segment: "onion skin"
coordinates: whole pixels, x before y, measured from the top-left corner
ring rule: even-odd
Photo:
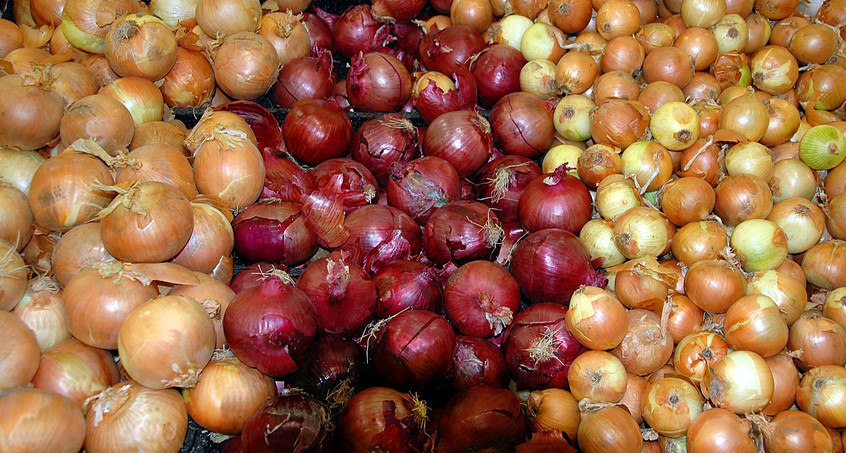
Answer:
[[[108,351],[88,346],[75,339],[69,339],[55,346],[43,354],[40,362],[38,371],[31,381],[34,387],[53,392],[64,396],[76,403],[87,412],[89,399],[109,387],[117,383],[119,378],[118,370],[113,357]]]
[[[390,177],[387,183],[387,196],[389,205],[397,208],[409,215],[419,224],[425,224],[432,212],[436,209],[460,198],[461,192],[461,182],[460,177],[455,167],[443,158],[432,156],[426,156],[412,160],[406,164],[394,163],[390,166]]]
[[[4,452],[17,453],[43,451],[43,452],[70,453],[77,452],[82,448],[86,434],[85,420],[80,406],[65,397],[46,390],[20,387],[0,395],[0,413],[4,414],[0,422],[0,430],[3,434],[2,441]]]
[[[351,261],[361,266],[369,273],[377,272],[385,266],[397,260],[409,259],[422,251],[423,245],[422,234],[419,227],[409,215],[394,207],[377,204],[361,207],[346,217],[344,225],[349,231],[349,239],[339,248],[344,252],[349,252]]]
[[[282,451],[320,452],[327,451],[334,437],[329,409],[325,404],[304,392],[286,389],[274,398],[270,399],[252,415],[245,425],[241,436],[242,450],[259,453],[270,453]]]
[[[443,286],[436,270],[416,261],[408,260],[398,260],[385,266],[373,274],[372,280],[375,284],[378,298],[375,316],[379,318],[386,318],[396,314],[407,308],[429,310],[435,312],[440,312],[443,306]]]
[[[234,250],[246,263],[265,262],[283,263],[287,266],[295,266],[304,262],[315,253],[318,246],[317,236],[309,230],[302,215],[302,208],[300,204],[273,199],[265,199],[246,208],[237,215],[232,223],[235,241]]]
[[[377,449],[393,452],[407,452],[418,451],[422,444],[422,434],[421,425],[426,419],[426,406],[408,394],[386,387],[370,387],[354,395],[342,410],[337,423],[339,444],[344,446],[349,453],[370,453]]]
[[[424,249],[428,258],[438,265],[443,265],[450,262],[461,264],[476,260],[489,258],[500,242],[503,234],[501,223],[494,212],[482,203],[472,200],[459,200],[441,207],[434,211],[427,221],[423,229]]]
[[[527,231],[532,232],[550,228],[565,230],[575,234],[590,220],[592,212],[590,191],[579,179],[567,173],[568,167],[564,164],[555,169],[554,173],[536,177],[526,187],[518,202],[518,215],[520,222]]]
[[[31,381],[37,372],[41,355],[39,346],[34,333],[15,315],[7,311],[0,310],[0,323],[3,327],[0,334],[0,341],[9,347],[0,359],[0,391],[6,390],[25,385]]]
[[[457,336],[455,348],[450,366],[447,371],[446,378],[451,382],[453,390],[461,390],[479,385],[488,385],[503,388],[507,385],[510,375],[504,358],[498,346],[489,340],[470,336]]]
[[[513,314],[519,310],[520,300],[519,286],[509,272],[497,264],[487,261],[472,261],[460,267],[449,276],[444,289],[444,306],[447,317],[461,334],[479,337],[489,337],[498,335],[513,321]]]
[[[339,335],[325,334],[318,334],[306,354],[310,359],[303,362],[299,370],[285,379],[293,388],[300,388],[324,401],[333,411],[343,407],[351,396],[346,390],[353,391],[366,383],[368,371],[364,349],[351,339]]]
[[[742,419],[728,410],[720,408],[713,408],[705,411],[692,422],[687,432],[687,448],[690,453],[701,453],[723,451],[730,451],[734,453],[755,453],[757,450],[750,433],[751,427],[748,421]]]

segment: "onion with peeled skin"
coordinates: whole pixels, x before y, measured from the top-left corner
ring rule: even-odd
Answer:
[[[508,382],[510,375],[504,358],[498,346],[486,339],[475,337],[458,335],[456,339],[456,345],[451,362],[446,375],[447,379],[455,390],[461,390],[479,385],[489,385],[504,388]]]
[[[389,170],[389,177],[386,190],[389,205],[398,209],[410,216],[419,224],[424,225],[434,210],[459,199],[461,194],[461,180],[457,171],[449,162],[442,158],[433,156],[426,156],[404,163],[392,163]]]

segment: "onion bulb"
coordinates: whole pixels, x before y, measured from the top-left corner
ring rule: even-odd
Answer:
[[[10,452],[40,452],[71,453],[78,452],[82,447],[86,434],[85,420],[80,406],[65,397],[46,390],[21,387],[0,395],[0,413],[4,414],[0,419],[0,430],[3,434],[2,440],[3,450]]]
[[[730,410],[737,414],[745,414],[761,410],[769,404],[774,392],[774,383],[772,373],[766,362],[760,355],[750,351],[736,350],[717,360],[704,376],[701,385],[702,394],[708,398],[718,407]]]

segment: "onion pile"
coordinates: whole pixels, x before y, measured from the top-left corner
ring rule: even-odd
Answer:
[[[846,375],[846,47],[846,2],[667,0],[375,0],[340,11],[310,0],[153,0],[148,7],[129,0],[15,0],[11,19],[0,23],[0,323],[7,354],[0,354],[1,444],[19,451],[177,451],[191,423],[224,436],[237,451],[557,451],[737,451],[802,449],[841,450],[846,426],[842,405]]]

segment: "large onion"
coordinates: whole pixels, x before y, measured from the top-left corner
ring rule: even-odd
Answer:
[[[0,411],[3,415],[0,419],[0,430],[3,434],[2,443],[4,451],[13,452],[33,452],[38,451],[62,453],[78,452],[82,447],[86,434],[85,420],[79,405],[65,397],[49,391],[38,389],[21,387],[0,395]]]

